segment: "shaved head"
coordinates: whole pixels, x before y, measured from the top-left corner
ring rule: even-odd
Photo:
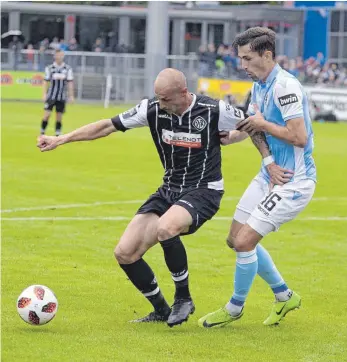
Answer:
[[[174,91],[181,91],[187,88],[187,84],[186,79],[183,73],[173,68],[166,68],[159,73],[154,83],[155,93],[158,94],[157,91],[159,92],[165,89],[168,89]]]
[[[187,89],[187,83],[185,75],[180,71],[176,69],[172,68],[164,68],[158,75],[155,81],[154,86],[155,93],[160,103],[161,108],[169,113],[181,113],[186,109],[190,99],[190,94]]]

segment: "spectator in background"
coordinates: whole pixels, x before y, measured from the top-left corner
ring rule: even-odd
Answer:
[[[316,62],[321,66],[319,67],[323,67],[325,63],[325,58],[322,52],[318,52],[316,58]]]
[[[28,44],[27,49],[26,56],[28,68],[28,70],[34,70],[34,48],[32,44]]]
[[[57,49],[63,50],[61,51],[65,51],[64,52],[69,50],[68,44],[66,44],[64,39],[61,39],[59,44],[59,48]]]
[[[216,61],[217,57],[216,50],[214,44],[210,43],[211,44],[208,44],[206,55],[206,59],[208,67],[208,76],[212,76],[214,73],[216,69]]]
[[[233,61],[230,49],[227,45],[223,45],[222,52],[221,56],[223,61],[225,65],[225,76],[227,77],[231,76],[233,67]]]
[[[289,61],[288,72],[294,76],[298,78],[299,74],[300,74],[298,69],[297,67],[296,60],[294,59],[290,59]]]
[[[78,51],[79,47],[78,43],[77,42],[76,38],[71,38],[68,44],[68,50],[71,51]]]
[[[78,51],[79,49],[79,45],[77,42],[76,38],[72,37],[74,38],[71,38],[68,44],[68,51]],[[67,58],[69,58],[69,62],[71,66],[73,69],[77,68],[77,59],[78,59],[76,55],[72,55]]]
[[[104,59],[101,57],[94,57],[95,71],[97,73],[103,73],[104,71]],[[102,52],[104,51],[104,47],[101,38],[97,38],[93,46],[93,52]]]
[[[207,50],[205,45],[200,45],[198,51],[197,55],[198,57],[198,72],[199,76],[203,77],[207,77],[208,75],[208,69],[207,54]]]
[[[60,44],[58,38],[59,37],[54,37],[52,41],[49,45],[49,48],[53,50],[56,50],[60,49]]]
[[[13,70],[17,70],[18,68],[18,63],[20,59],[20,53],[23,47],[23,45],[21,41],[19,40],[17,36],[14,36],[12,41],[9,44],[9,50],[11,51],[12,63],[11,61]]]
[[[92,51],[95,52],[102,52],[104,48],[102,41],[102,39],[101,38],[97,38],[95,41],[94,46],[93,44]]]

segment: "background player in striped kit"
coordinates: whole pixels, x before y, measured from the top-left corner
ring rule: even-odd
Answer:
[[[71,104],[74,100],[73,72],[71,67],[64,62],[64,52],[61,50],[56,50],[54,56],[54,62],[50,65],[46,67],[43,88],[43,99],[45,103],[44,108],[45,110],[41,125],[41,134],[45,134],[46,129],[52,111],[55,106],[56,116],[55,132],[56,136],[61,135],[62,123],[62,115],[65,111],[67,99]]]
[[[154,307],[154,311],[144,318],[140,318],[135,322],[167,322],[169,326],[180,324],[188,319],[195,309],[188,287],[188,265],[186,252],[179,235],[192,234],[197,230],[218,211],[224,187],[221,169],[220,130],[234,130],[236,123],[244,118],[243,112],[217,100],[204,96],[199,96],[188,92],[184,74],[174,69],[168,68],[159,73],[155,83],[156,98],[142,100],[139,105],[111,119],[102,120],[85,126],[65,135],[57,137],[41,136],[38,140],[38,147],[43,151],[50,151],[58,146],[69,142],[91,140],[107,136],[116,131],[126,131],[133,128],[148,126],[164,169],[163,184],[140,208],[127,227],[115,249],[115,256],[120,266],[132,282]],[[169,307],[160,290],[156,279],[152,270],[142,256],[159,241],[163,249],[166,263],[176,287],[173,306]],[[263,158],[270,156],[265,138],[258,137],[254,140]],[[282,172],[273,165],[272,174]]]

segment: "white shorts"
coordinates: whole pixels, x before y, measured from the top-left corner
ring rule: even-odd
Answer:
[[[281,225],[293,219],[306,207],[313,196],[315,189],[315,181],[308,179],[288,183],[282,186],[276,185],[270,192],[268,183],[259,173],[252,181],[241,198],[237,206],[234,216],[234,220],[243,224],[247,223],[249,225],[262,236],[264,236],[273,231],[278,230]]]

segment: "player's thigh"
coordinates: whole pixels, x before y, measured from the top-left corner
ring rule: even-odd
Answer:
[[[235,223],[233,221],[229,235],[230,235],[233,230],[233,235],[239,230],[234,230],[240,228],[240,224],[245,224],[253,211],[257,205],[264,197],[269,191],[269,187],[267,183],[264,178],[259,175],[257,175],[251,182],[245,191],[236,207],[233,219]]]
[[[184,208],[192,216],[189,219],[189,226],[187,223],[185,230],[180,233],[185,234],[191,234],[198,230],[205,222],[209,220],[219,211],[220,205],[224,192],[222,191],[211,189],[205,188],[201,188],[203,189],[198,189],[187,192],[181,196],[179,200],[174,204]]]
[[[250,216],[246,223],[263,236],[272,231],[278,230],[281,225],[294,219],[300,212],[304,210],[312,198],[315,190],[315,182],[311,180],[303,180],[295,182],[289,183],[282,186],[276,185],[271,192],[266,195],[260,202]]]
[[[168,209],[160,218],[158,224],[158,236],[161,241],[189,231],[189,227],[193,224],[193,219],[190,213],[183,207],[175,204]]]
[[[117,245],[115,251],[116,257],[132,258],[132,256],[141,257],[147,250],[153,246],[158,242],[157,237],[157,227],[159,216],[153,213],[147,213],[145,214],[139,214],[135,215],[126,228]]]
[[[57,117],[59,113],[60,115],[61,118],[62,116],[62,114],[65,113],[66,106],[66,102],[61,101],[57,101],[55,107],[57,115]]]

